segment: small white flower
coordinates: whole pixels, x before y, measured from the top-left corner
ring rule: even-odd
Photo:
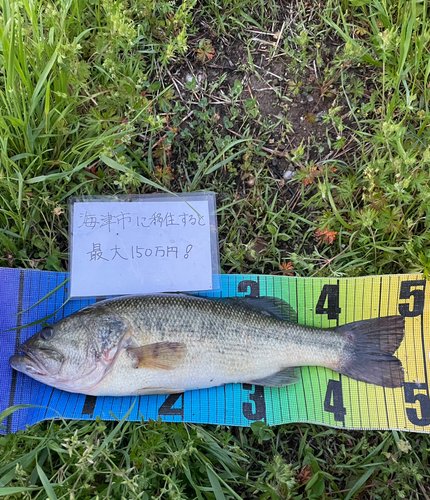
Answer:
[[[398,449],[402,452],[407,453],[412,449],[411,445],[408,441],[400,440],[397,443],[397,445]]]

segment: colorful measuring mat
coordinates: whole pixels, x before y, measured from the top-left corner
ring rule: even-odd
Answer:
[[[396,355],[401,359],[405,372],[404,388],[391,389],[358,382],[324,368],[301,367],[301,382],[285,388],[268,388],[247,384],[238,384],[171,395],[157,395],[134,397],[97,397],[73,394],[49,387],[11,369],[8,363],[9,357],[16,352],[20,343],[38,331],[41,325],[19,328],[58,311],[50,321],[57,320],[83,307],[94,300],[72,300],[62,307],[67,295],[66,285],[62,286],[48,298],[21,315],[15,314],[32,306],[67,279],[68,275],[64,273],[0,268],[0,412],[13,405],[28,404],[37,406],[18,410],[6,419],[0,432],[13,432],[42,420],[61,416],[66,419],[94,419],[98,416],[105,420],[122,419],[129,411],[128,420],[162,419],[168,421],[221,424],[247,426],[259,419],[270,425],[292,422],[311,422],[337,427],[361,429],[392,429],[430,432],[430,403],[428,387],[428,370],[430,346],[429,301],[429,288],[420,275],[400,275],[358,278],[330,279],[243,275],[223,275],[221,296],[271,296],[283,299],[298,312],[298,323],[320,327],[332,327],[355,321],[401,313],[406,319],[405,337]]]

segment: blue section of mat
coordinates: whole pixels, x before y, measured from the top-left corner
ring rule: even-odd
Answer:
[[[241,385],[232,385],[168,396],[160,395],[133,397],[97,397],[74,394],[52,388],[14,371],[9,366],[9,357],[18,352],[18,345],[41,329],[41,325],[19,328],[58,312],[46,322],[52,323],[95,301],[93,300],[70,300],[62,307],[67,297],[67,284],[61,287],[48,298],[36,306],[32,306],[61,284],[68,278],[68,274],[43,271],[0,268],[0,339],[2,347],[0,351],[0,413],[12,405],[36,405],[15,412],[0,424],[0,433],[15,432],[42,420],[61,417],[67,419],[94,419],[98,416],[106,420],[122,419],[133,406],[127,420],[135,421],[161,418],[166,421],[224,424],[246,426],[253,421],[244,417],[243,405],[249,404],[249,390],[245,390]],[[240,280],[253,278],[236,276],[235,279],[222,279],[224,295],[237,295],[237,284]],[[18,315],[16,313],[32,307],[28,311]]]

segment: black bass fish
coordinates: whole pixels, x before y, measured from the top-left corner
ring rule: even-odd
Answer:
[[[295,324],[290,321],[296,313],[286,303],[278,299],[256,298],[209,299],[185,294],[166,293],[162,294],[123,297],[95,303],[43,329],[20,346],[21,355],[15,355],[10,358],[11,367],[51,386],[71,392],[100,396],[116,396],[177,393],[195,389],[208,388],[230,383],[248,383],[272,387],[280,387],[298,382],[295,367],[310,365],[326,367],[357,380],[391,388],[401,387],[404,381],[402,362],[393,355],[404,338],[404,317],[392,316],[354,322],[335,328],[317,328]]]

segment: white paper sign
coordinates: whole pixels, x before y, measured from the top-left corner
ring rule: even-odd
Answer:
[[[181,200],[175,201],[171,197],[149,201],[130,202],[116,201],[86,201],[74,202],[71,239],[71,273],[70,296],[77,297],[116,295],[156,292],[211,290],[213,273],[211,241],[211,220],[208,200],[203,198],[186,202]]]

